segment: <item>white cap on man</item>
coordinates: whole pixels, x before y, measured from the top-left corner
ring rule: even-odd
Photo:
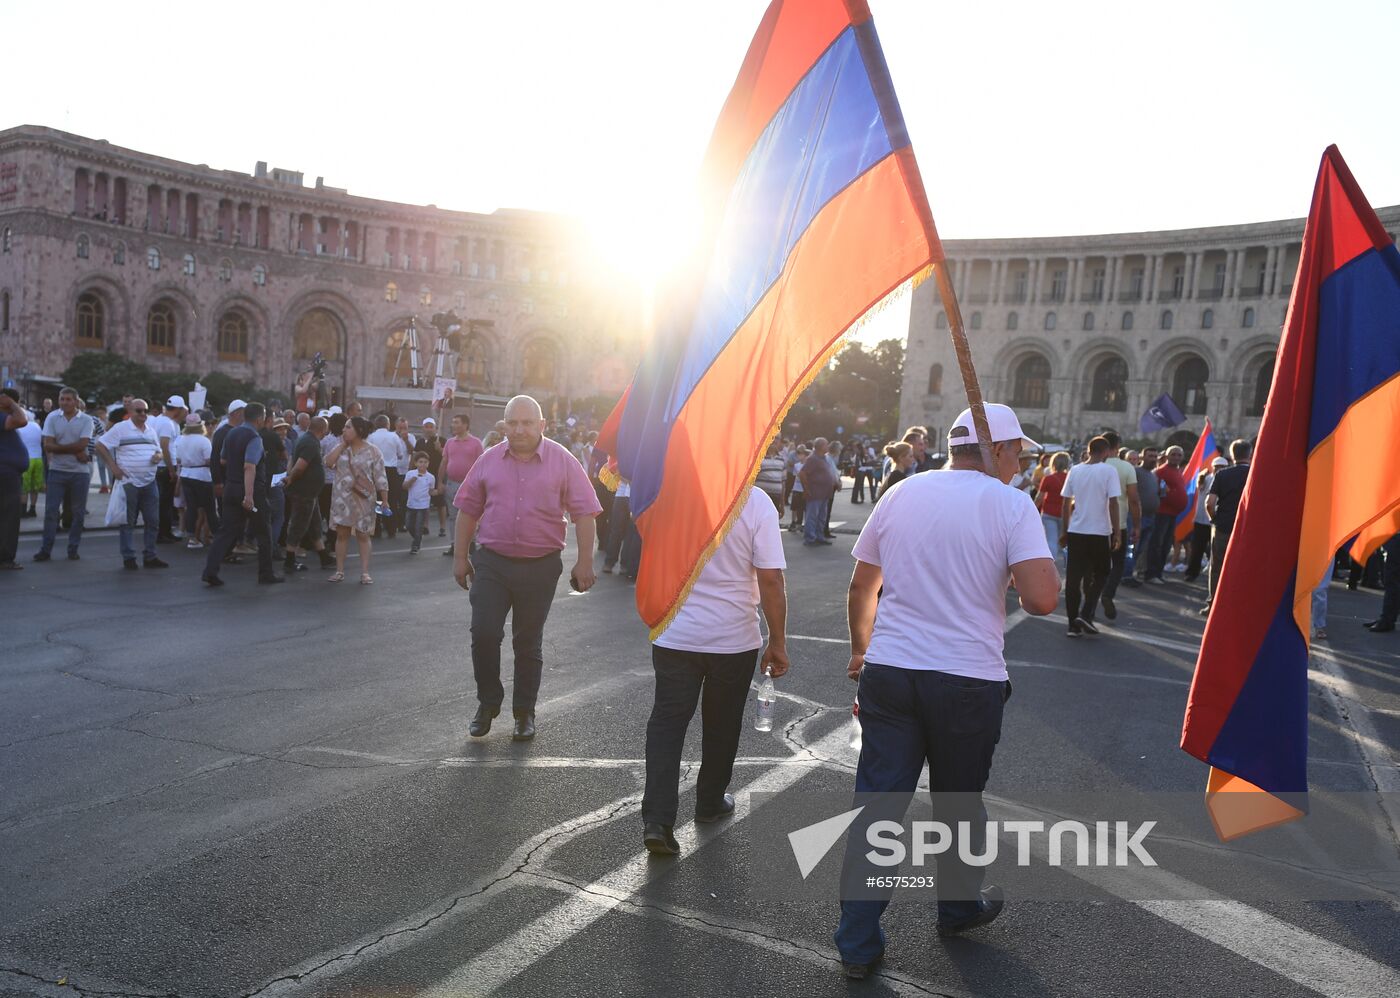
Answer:
[[[1220,457],[1216,457],[1212,462],[1212,468],[1217,469],[1229,466],[1229,460],[1222,456]]]
[[[430,426],[436,427],[436,421],[431,417],[425,417],[422,421],[423,426]]]
[[[1025,434],[1014,411],[1007,405],[996,403],[983,403],[992,443],[1021,439],[1024,450],[1040,449],[1040,445]],[[948,432],[948,446],[976,445],[978,441],[971,411],[970,407],[961,413]]]
[[[168,398],[165,404],[166,408],[177,408],[182,409],[186,408],[185,401],[180,395],[173,395]]]
[[[228,404],[227,413],[230,415],[237,411],[244,409],[247,403],[241,399],[235,399]]]

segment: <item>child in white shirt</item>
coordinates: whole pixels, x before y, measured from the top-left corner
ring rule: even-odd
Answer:
[[[407,514],[406,518],[407,528],[412,540],[410,555],[419,553],[422,538],[426,531],[431,500],[430,495],[436,484],[435,477],[428,470],[430,459],[428,454],[420,451],[413,454],[414,468],[405,475],[402,483],[405,491]]]

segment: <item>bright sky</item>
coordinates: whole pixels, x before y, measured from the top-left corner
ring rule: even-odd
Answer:
[[[479,0],[211,5],[151,0],[116,9],[109,3],[0,1],[8,37],[34,40],[8,49],[2,125],[44,124],[187,161],[249,172],[259,158],[367,196],[485,212],[504,206],[569,212],[587,219],[622,266],[655,267],[666,258],[690,182],[766,0],[606,0]],[[870,0],[944,238],[1073,234],[1235,223],[1304,215],[1322,148],[1337,141],[1373,204],[1400,203],[1400,130],[1394,127],[1395,68],[1387,46],[1400,32],[1400,2],[1383,0],[1181,0],[1167,5],[1105,0],[966,0]]]

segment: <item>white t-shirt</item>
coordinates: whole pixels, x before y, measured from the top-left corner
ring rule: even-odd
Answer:
[[[996,681],[1007,679],[1004,657],[1005,602],[1012,564],[1051,556],[1038,511],[1028,495],[976,470],[943,470],[910,476],[893,487],[874,508],[853,549],[855,559],[882,568],[883,589],[866,658],[867,663]]]
[[[149,418],[147,425],[156,431],[158,439],[167,439],[171,441],[172,453],[175,439],[180,436],[180,430],[174,421],[161,412]],[[165,467],[166,463],[163,458],[158,467]]]
[[[28,456],[31,461],[42,458],[42,428],[37,418],[31,416],[26,424],[17,430],[20,438],[27,448]]]
[[[403,439],[400,437],[401,451],[401,456],[397,468],[401,475],[405,475],[413,469],[412,458],[412,454],[416,448],[417,442],[417,437],[413,434],[409,432],[407,445],[403,446]]]
[[[386,467],[398,469],[403,449],[403,441],[389,428],[379,428],[371,432],[367,439],[368,443],[375,446],[380,452]]]
[[[181,434],[173,443],[171,449],[172,456],[180,469],[180,477],[205,482],[213,482],[209,465],[212,453],[212,445],[210,439],[202,434]]]
[[[756,569],[784,569],[786,565],[781,532],[775,505],[760,489],[752,487],[742,512],[703,570],[673,621],[654,642],[658,646],[677,650],[727,654],[755,650],[764,645],[759,619],[759,592]]]
[[[430,505],[430,490],[436,486],[435,477],[429,472],[424,472],[421,476],[415,468],[404,476],[403,485],[407,495],[406,504],[407,509],[428,509]]]
[[[115,423],[98,441],[111,453],[116,464],[126,475],[125,481],[136,486],[148,485],[156,479],[156,466],[150,458],[161,450],[156,432],[149,422],[143,429],[138,429],[130,419]]]
[[[1071,468],[1061,490],[1062,499],[1075,499],[1069,525],[1069,533],[1108,536],[1113,533],[1107,501],[1121,496],[1119,471],[1105,462],[1095,464],[1081,463]]]

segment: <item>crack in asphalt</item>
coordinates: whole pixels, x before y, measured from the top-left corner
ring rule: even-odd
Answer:
[[[0,973],[42,983],[49,988],[57,988],[67,990],[81,996],[92,996],[104,998],[180,998],[177,992],[117,990],[81,986],[66,976],[55,979],[50,976],[38,974],[18,967],[0,966]]]
[[[617,802],[615,806],[590,821],[563,829],[556,829],[529,849],[517,864],[507,872],[499,872],[487,881],[472,890],[456,896],[438,911],[414,925],[390,930],[382,933],[374,939],[332,956],[302,972],[282,975],[266,981],[254,990],[242,992],[239,998],[255,998],[275,985],[299,982],[316,975],[336,963],[353,959],[393,937],[416,934],[425,930],[473,898],[500,891],[504,885],[522,874],[539,875],[538,871],[531,869],[536,854],[554,844],[555,840],[566,836],[570,839],[593,827],[605,824],[640,805],[640,798],[634,794]],[[692,766],[684,765],[681,776],[682,782],[688,776]]]

